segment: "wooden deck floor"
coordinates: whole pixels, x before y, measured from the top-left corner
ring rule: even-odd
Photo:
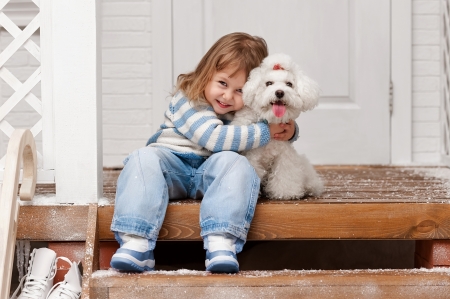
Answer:
[[[406,203],[410,202],[423,203],[450,203],[450,169],[446,167],[419,167],[375,166],[315,166],[325,183],[325,192],[318,198],[308,198],[297,202],[302,203],[327,203],[336,202],[359,203],[365,202],[370,203]],[[116,182],[121,170],[117,169],[104,169],[104,197],[113,202],[116,190]],[[37,185],[36,195],[47,195],[55,193],[55,184],[50,184]]]
[[[411,240],[450,239],[450,173],[450,169],[446,167],[405,167],[383,166],[318,166],[317,169],[325,183],[325,192],[319,197],[311,197],[301,200],[282,201],[260,198],[248,237],[250,240],[347,239],[384,239]],[[201,240],[198,220],[200,200],[185,199],[170,202],[158,240],[178,240],[182,241]],[[117,179],[121,169],[105,169],[104,174],[104,197],[99,204],[98,214],[99,236],[100,240],[115,240],[110,230]],[[65,213],[73,213],[69,207],[56,207],[40,209],[40,213],[53,213],[50,218],[42,217],[47,223],[49,218],[55,221],[55,225],[60,222],[64,222]],[[54,193],[54,185],[39,185],[36,194],[48,195]],[[33,208],[20,210],[22,219],[34,214]],[[59,230],[64,234],[63,230],[61,225]]]

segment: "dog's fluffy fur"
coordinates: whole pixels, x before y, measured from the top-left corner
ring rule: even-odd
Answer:
[[[232,125],[247,125],[264,119],[269,123],[285,123],[298,117],[301,112],[313,109],[317,105],[320,91],[319,86],[312,80],[305,75],[289,56],[280,53],[271,55],[264,59],[260,66],[252,70],[248,80],[243,88],[243,94],[244,108],[236,112]],[[322,181],[308,160],[304,155],[299,155],[289,141],[279,141],[272,139],[266,146],[250,150],[243,153],[254,167],[261,181],[265,195],[270,198],[277,199],[290,199],[301,198],[308,195],[319,196],[323,189]]]

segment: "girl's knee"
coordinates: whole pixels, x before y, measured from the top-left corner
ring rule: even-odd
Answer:
[[[233,164],[237,162],[235,161],[243,162],[247,161],[248,162],[246,158],[243,156],[235,152],[229,151],[225,151],[217,153],[216,153],[212,155],[209,159],[211,159],[213,163],[224,164],[222,165]]]
[[[228,170],[231,168],[238,170],[240,173],[245,174],[251,175],[254,173],[254,169],[251,165],[246,157],[239,154],[235,152],[229,151],[224,151],[212,155],[209,159],[211,159],[211,164],[215,169]]]
[[[157,148],[147,147],[143,147],[145,148],[141,148],[134,151],[125,159],[124,163],[125,165],[131,161],[144,165],[148,165],[150,163],[154,163],[160,160],[161,158],[161,154],[158,150]]]

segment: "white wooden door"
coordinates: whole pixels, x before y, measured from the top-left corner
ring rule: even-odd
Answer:
[[[302,114],[297,121],[300,127],[300,137],[295,146],[298,151],[307,155],[314,164],[390,163],[390,123],[389,100],[390,65],[390,0],[279,0],[275,1],[265,0],[172,0],[172,84],[178,74],[192,70],[209,47],[220,37],[230,32],[241,31],[260,36],[267,41],[270,53],[283,52],[293,57],[303,68],[308,75],[319,83],[323,92],[318,106],[315,110]]]

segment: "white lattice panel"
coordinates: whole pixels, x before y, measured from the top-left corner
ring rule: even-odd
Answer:
[[[448,164],[450,164],[450,0],[444,0],[442,10],[442,60],[443,64],[442,73],[442,107],[441,111],[442,127],[442,152],[444,161]]]
[[[40,64],[41,60],[41,47],[31,40],[32,35],[41,27],[41,13],[38,11],[36,16],[22,29],[11,20],[5,13],[5,6],[11,1],[7,0],[0,0],[0,26],[4,28],[13,38],[12,42],[0,53],[0,78],[11,87],[14,92],[0,107],[0,129],[9,139],[15,127],[5,119],[17,105],[23,101],[27,102],[39,116],[39,120],[28,128],[33,132],[34,137],[43,131],[43,122],[42,118],[43,112],[43,108],[42,101],[31,92],[34,87],[41,82],[41,66],[38,66],[34,72],[25,80],[22,83],[6,66],[7,61],[19,50],[25,48]],[[5,155],[0,160],[0,169],[3,169],[5,164]],[[42,153],[38,153],[39,166],[42,167]],[[40,5],[40,0],[32,0],[39,9]]]

